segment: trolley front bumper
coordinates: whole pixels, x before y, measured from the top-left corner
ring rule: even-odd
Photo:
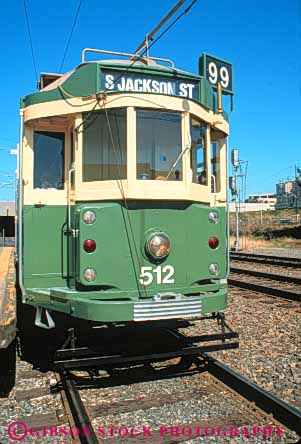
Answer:
[[[188,296],[181,294],[167,293],[160,293],[151,298],[140,299],[120,298],[118,300],[111,298],[105,299],[105,295],[96,292],[87,294],[71,291],[67,289],[53,289],[49,290],[41,289],[28,289],[27,294],[27,303],[34,306],[38,306],[46,309],[65,313],[74,317],[99,322],[136,321],[136,322],[158,320],[163,319],[177,319],[198,317],[207,313],[218,312],[222,311],[226,308],[227,300],[227,286],[214,291],[201,293]]]

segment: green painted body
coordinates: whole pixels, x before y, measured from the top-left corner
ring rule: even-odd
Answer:
[[[222,311],[226,306],[227,292],[226,284],[222,284],[218,281],[227,277],[226,208],[217,208],[221,220],[216,224],[210,223],[208,219],[210,207],[199,203],[181,202],[129,201],[127,209],[122,202],[93,202],[77,203],[73,209],[73,226],[76,230],[76,237],[67,233],[67,206],[24,206],[24,282],[26,293],[26,302],[66,313],[79,318],[104,322],[133,320],[133,307],[135,302],[152,298],[158,293],[171,292],[187,296],[198,296],[202,301],[202,313]],[[167,258],[159,262],[150,259],[145,250],[145,244],[148,234],[163,230],[171,239],[171,250]],[[143,286],[139,282],[141,267],[154,267],[168,265],[174,268],[174,283],[158,284],[155,278],[151,285]],[[86,209],[94,210],[97,217],[92,225],[84,224],[82,216]],[[83,274],[85,269],[92,267],[97,271],[97,279],[92,283],[85,281]],[[93,253],[84,252],[83,243],[85,239],[94,239],[98,245]],[[208,267],[211,262],[220,264],[220,273],[213,282]],[[208,246],[209,236],[216,236],[219,240],[219,247],[214,251]]]

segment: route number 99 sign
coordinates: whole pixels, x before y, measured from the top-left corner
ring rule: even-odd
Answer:
[[[220,83],[224,94],[233,94],[232,64],[230,63],[203,53],[200,59],[200,75],[204,76],[212,85],[212,86],[217,87],[218,83]]]

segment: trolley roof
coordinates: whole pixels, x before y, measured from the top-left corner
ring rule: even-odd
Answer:
[[[176,96],[186,99],[194,100],[206,108],[216,112],[217,108],[214,85],[209,80],[203,63],[204,55],[199,59],[200,74],[195,74],[175,68],[173,62],[168,59],[139,57],[135,55],[98,50],[91,51],[127,56],[133,56],[128,60],[107,60],[85,61],[85,52],[92,50],[84,49],[82,63],[72,70],[64,74],[46,73],[41,74],[39,85],[39,91],[28,95],[21,99],[21,108],[40,103],[44,103],[77,97],[90,97],[102,93],[110,94],[115,93],[150,93]],[[169,66],[163,65],[162,62],[171,65]],[[228,91],[224,93],[233,93]]]

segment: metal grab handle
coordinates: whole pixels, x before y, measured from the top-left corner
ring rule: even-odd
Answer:
[[[211,174],[212,183],[213,185],[213,189],[212,193],[216,194],[216,178],[214,174]]]
[[[216,207],[216,178],[215,174],[211,174],[211,178],[213,185],[214,202],[214,207]],[[211,184],[210,185],[211,187]]]
[[[104,54],[116,55],[124,57],[135,58],[143,62],[147,63],[147,59],[169,63],[174,70],[175,67],[174,62],[170,59],[161,58],[157,57],[148,57],[146,58],[140,55],[129,53],[111,51],[107,50],[103,50],[91,48],[84,48],[82,51],[82,63],[86,63],[86,59],[85,56],[87,52],[101,53]]]
[[[70,198],[71,190],[71,184],[72,174],[74,173],[75,169],[75,165],[76,164],[72,163],[71,167],[68,172],[68,176],[67,193],[67,206],[68,210],[67,215],[68,215],[67,226],[67,230],[68,234],[70,234],[72,229],[71,224],[71,196]]]

